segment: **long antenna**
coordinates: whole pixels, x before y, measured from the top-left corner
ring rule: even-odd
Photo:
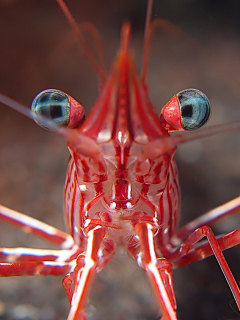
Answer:
[[[144,146],[142,150],[142,154],[138,157],[146,156],[144,157],[152,160],[157,158],[172,149],[176,148],[178,145],[208,137],[222,133],[227,132],[235,131],[240,129],[240,120],[231,122],[212,126],[203,129],[199,131],[186,133],[181,133],[174,135],[162,137],[153,140]]]
[[[154,0],[149,0],[147,8],[147,11],[145,23],[144,39],[143,50],[143,64],[142,77],[142,81],[146,86],[146,80],[149,54],[152,38],[157,28],[158,28],[164,31],[177,41],[184,44],[188,49],[195,49],[200,47],[199,44],[186,33],[178,27],[169,21],[165,19],[161,18],[156,18],[152,21],[152,16],[153,4]]]
[[[60,7],[67,20],[73,31],[76,35],[80,41],[87,55],[95,70],[99,76],[102,83],[105,79],[105,71],[103,65],[102,67],[102,63],[100,67],[93,55],[85,39],[81,30],[75,20],[69,9],[63,0],[56,0]],[[100,54],[100,59],[102,62],[101,52]],[[94,37],[94,33],[92,33],[93,35]],[[88,27],[90,30],[89,26]]]
[[[147,67],[148,61],[149,49],[151,34],[151,20],[152,16],[153,2],[155,0],[150,0],[148,1],[147,10],[145,24],[144,36],[143,51],[143,63],[142,80],[145,85],[146,82]]]

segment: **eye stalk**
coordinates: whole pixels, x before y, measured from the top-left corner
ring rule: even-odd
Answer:
[[[64,126],[70,128],[76,128],[80,124],[84,117],[84,109],[82,105],[77,102],[77,101],[67,94],[59,90],[52,89],[48,89],[41,92],[36,96],[31,105],[31,110],[35,113],[39,115],[43,116],[54,122],[60,126]],[[36,119],[34,119],[37,124],[46,129],[49,129]]]
[[[195,130],[199,128],[205,124],[208,120],[211,114],[210,103],[206,95],[200,91],[196,89],[188,89],[180,92],[173,97],[163,108],[160,115],[160,120],[163,126],[167,131],[172,132],[190,130]]]

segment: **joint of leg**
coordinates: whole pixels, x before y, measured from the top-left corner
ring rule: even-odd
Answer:
[[[157,267],[160,272],[163,270],[165,271],[166,270],[170,273],[172,273],[172,264],[165,258],[158,258],[157,261]]]
[[[112,223],[113,222],[106,221],[101,219],[103,217],[100,217],[100,219],[95,219],[90,218],[85,221],[85,223],[83,231],[86,236],[89,232],[90,231],[99,226],[99,227],[112,228],[117,229],[121,229],[121,227],[117,225]],[[98,213],[99,215],[101,214],[99,213]]]
[[[85,263],[85,255],[82,254],[78,256],[76,260],[76,265],[74,271],[77,271],[84,267]]]
[[[73,281],[72,276],[73,278],[73,273],[71,273],[73,272],[69,273],[63,278],[62,283],[64,287],[68,287],[72,285]]]
[[[159,229],[156,223],[156,221],[155,217],[149,215],[145,212],[137,211],[139,212],[136,212],[131,216],[121,218],[124,220],[130,220],[137,233],[138,233],[137,230],[139,230],[139,225],[143,224],[147,225],[148,224],[152,226],[152,228],[153,236],[154,234],[155,236]]]
[[[64,277],[62,282],[63,286],[68,298],[69,302],[70,304],[72,299],[73,294],[73,290],[72,286],[74,281],[74,272],[70,272],[72,273],[69,273]]]

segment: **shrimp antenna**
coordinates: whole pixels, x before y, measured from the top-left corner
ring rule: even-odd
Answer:
[[[142,82],[146,85],[146,79],[148,64],[149,53],[152,39],[155,33],[157,28],[158,28],[164,31],[177,41],[184,44],[185,47],[189,50],[196,48],[200,48],[200,45],[186,33],[183,30],[167,20],[162,18],[158,18],[151,20],[152,16],[153,0],[149,0],[147,10],[145,25],[144,37],[143,52],[143,61]]]
[[[148,62],[149,50],[151,34],[151,19],[152,15],[153,3],[154,0],[149,0],[148,3],[146,16],[145,25],[144,35],[143,52],[143,63],[142,80],[145,85],[146,82],[147,66]]]
[[[63,0],[56,0],[67,20],[73,31],[76,35],[83,47],[93,67],[99,76],[101,81],[103,82],[105,80],[106,76],[105,68],[100,37],[100,36],[96,28],[91,24],[85,24],[83,28],[83,31],[88,30],[92,35],[96,43],[98,51],[98,53],[100,61],[100,66],[98,63],[92,53],[83,35],[83,33],[81,29],[76,22],[76,21],[73,16],[69,9]]]

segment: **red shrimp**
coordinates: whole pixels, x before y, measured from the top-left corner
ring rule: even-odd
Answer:
[[[177,231],[180,209],[179,187],[176,168],[173,158],[176,146],[189,140],[199,138],[220,132],[239,128],[239,123],[220,126],[193,134],[178,134],[170,139],[168,132],[197,128],[207,120],[209,114],[207,98],[201,92],[191,89],[174,96],[163,110],[159,120],[151,106],[147,93],[146,71],[150,37],[153,28],[150,23],[151,3],[150,1],[145,32],[145,46],[142,78],[138,73],[129,49],[130,35],[130,24],[123,24],[119,54],[108,74],[91,57],[91,51],[85,48],[101,80],[100,94],[90,115],[84,120],[82,106],[74,102],[70,96],[54,91],[47,91],[36,97],[33,103],[34,110],[40,106],[40,115],[55,115],[56,111],[51,111],[51,99],[64,100],[65,105],[70,104],[70,116],[59,125],[66,125],[69,129],[63,129],[54,123],[23,109],[28,115],[67,139],[71,156],[68,168],[65,189],[65,209],[67,226],[71,236],[11,211],[2,207],[1,217],[27,230],[65,248],[65,251],[24,249],[12,249],[2,248],[1,255],[6,262],[1,263],[0,272],[2,276],[45,274],[70,274],[64,278],[64,286],[71,304],[69,319],[85,319],[86,296],[90,289],[93,276],[107,264],[118,246],[124,245],[129,253],[148,274],[163,314],[163,319],[177,319],[171,271],[172,267],[183,265],[199,259],[212,253],[208,245],[194,244],[207,235],[218,259],[226,274],[232,290],[239,306],[239,290],[223,257],[220,248],[224,249],[238,244],[238,230],[217,242],[209,228],[202,225],[213,221],[212,213]],[[195,99],[205,106],[204,114],[198,123],[188,123],[188,118],[196,112],[189,107],[189,98],[195,105]],[[240,204],[238,199],[220,208],[223,216],[229,206],[234,213]],[[13,108],[13,103],[2,96],[2,102]],[[50,112],[45,110],[45,106],[42,102],[47,100],[50,105]],[[18,177],[21,182],[21,173],[25,169],[17,166]],[[80,28],[80,39],[82,36],[81,31],[88,26],[86,24]],[[185,111],[179,110],[181,104],[185,107]],[[63,105],[57,112],[62,113]],[[187,117],[184,121],[181,115]],[[16,107],[20,111],[21,105]]]

